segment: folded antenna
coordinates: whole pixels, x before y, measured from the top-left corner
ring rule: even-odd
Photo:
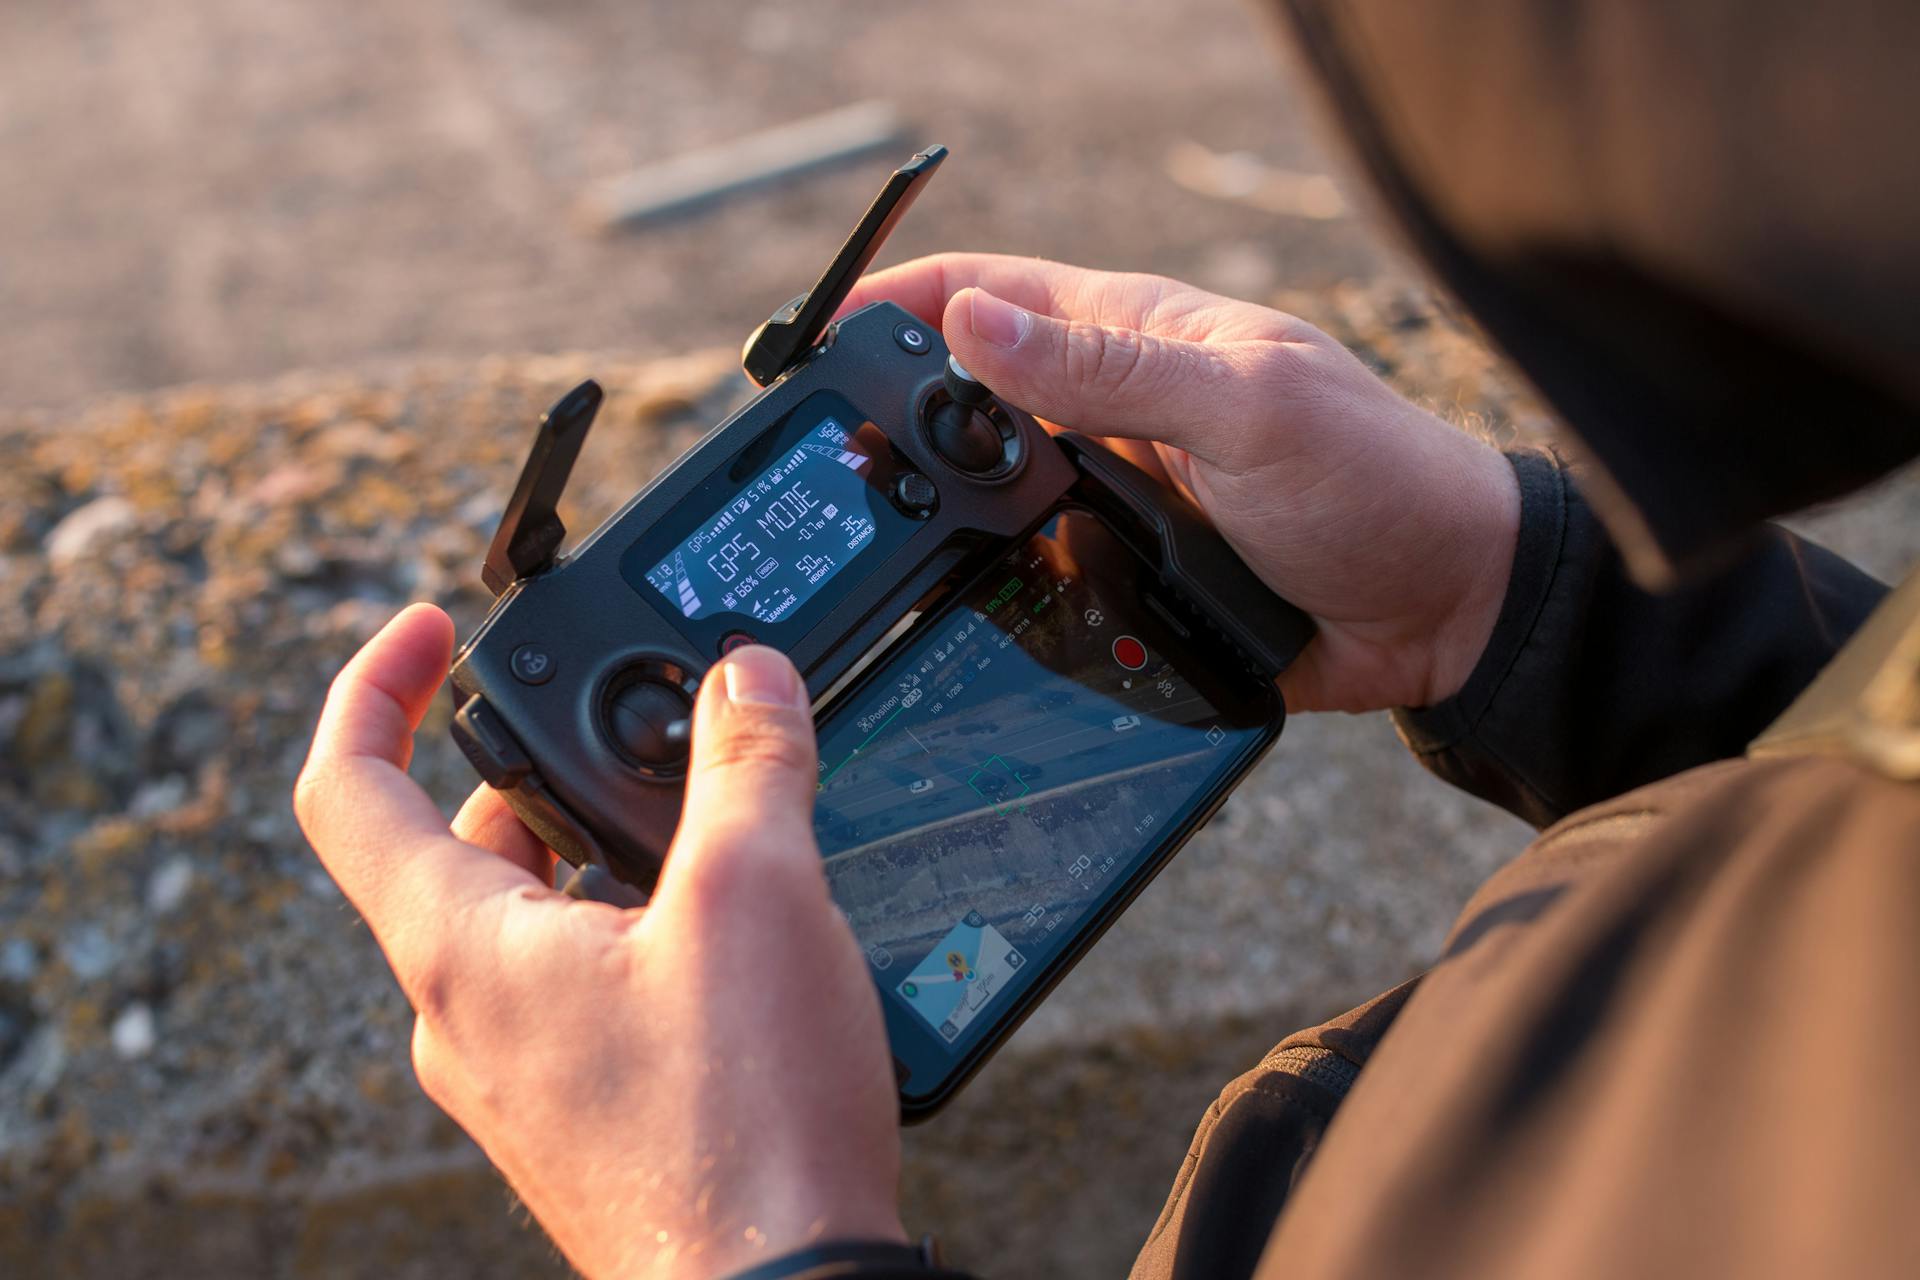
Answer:
[[[757,385],[766,386],[793,367],[823,338],[831,319],[948,152],[945,146],[929,146],[892,174],[841,249],[809,292],[781,308],[749,338],[742,355],[743,369]]]
[[[556,509],[587,433],[603,400],[603,391],[594,380],[586,380],[561,397],[541,419],[534,442],[483,564],[482,580],[496,597],[519,579],[539,573],[552,564],[566,533]]]

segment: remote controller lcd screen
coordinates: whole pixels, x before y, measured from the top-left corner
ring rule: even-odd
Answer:
[[[858,558],[878,563],[910,537],[918,522],[886,500],[902,469],[884,432],[836,392],[817,392],[689,491],[621,556],[622,576],[703,649],[744,628],[773,644],[804,631],[863,576],[843,572]]]
[[[646,574],[646,580],[687,619],[702,619],[721,612],[740,613],[769,624],[786,618],[873,541],[876,529],[862,472],[876,465],[873,456],[855,446],[849,424],[828,416],[790,448],[783,451]]]
[[[948,1055],[961,1051],[1066,949],[1095,912],[1116,896],[1268,738],[1272,704],[1245,692],[1252,677],[1229,671],[1168,612],[1144,599],[1140,560],[1093,515],[1069,509],[952,604],[822,721],[815,825],[834,896],[852,924],[895,1021],[902,1011]]]

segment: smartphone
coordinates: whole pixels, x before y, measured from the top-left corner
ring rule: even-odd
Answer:
[[[1220,804],[1280,734],[1286,711],[1279,695],[1102,516],[1083,506],[1056,510],[1032,536],[923,618],[837,699],[818,723],[820,771],[814,822],[832,892],[865,952],[883,1007],[905,1119],[931,1116],[1002,1044]]]

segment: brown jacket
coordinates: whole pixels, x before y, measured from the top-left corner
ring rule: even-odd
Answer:
[[[1464,691],[1444,705],[1398,716],[1402,735],[1433,772],[1546,828],[1538,841],[1475,896],[1430,972],[1334,1022],[1290,1038],[1211,1108],[1136,1271],[1146,1277],[1920,1276],[1920,582],[1892,595],[1845,563],[1760,522],[1859,487],[1920,452],[1920,74],[1920,5],[1894,0],[1270,0],[1376,199],[1412,249],[1541,391],[1584,457],[1583,498],[1549,459],[1517,457],[1525,516],[1512,584],[1494,640]],[[1803,699],[1758,750],[1747,748],[1797,697]]]
[[[1432,770],[1548,828],[1471,900],[1431,971],[1333,1022],[1289,1038],[1213,1104],[1135,1271],[1138,1276],[1273,1277],[1920,1276],[1920,788],[1877,771],[1833,734],[1798,734],[1831,753],[1740,758],[1741,747],[1801,691],[1882,598],[1881,586],[1823,550],[1778,532],[1734,566],[1676,596],[1640,593],[1560,467],[1539,455],[1516,457],[1525,513],[1512,587],[1489,652],[1458,699],[1400,717],[1403,735]],[[1914,681],[1912,658],[1898,643],[1863,667]],[[1825,691],[1842,712],[1854,690]]]

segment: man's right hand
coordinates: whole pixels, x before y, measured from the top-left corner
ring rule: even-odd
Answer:
[[[1320,632],[1281,681],[1293,710],[1363,710],[1433,704],[1459,691],[1484,649],[1504,598],[1518,529],[1519,498],[1511,467],[1497,451],[1399,397],[1334,340],[1296,317],[1153,276],[1096,272],[1039,260],[986,255],[939,255],[878,272],[859,283],[843,310],[890,299],[941,329],[954,356],[996,393],[1053,425],[1097,435],[1184,488],[1272,589],[1315,617]]]

